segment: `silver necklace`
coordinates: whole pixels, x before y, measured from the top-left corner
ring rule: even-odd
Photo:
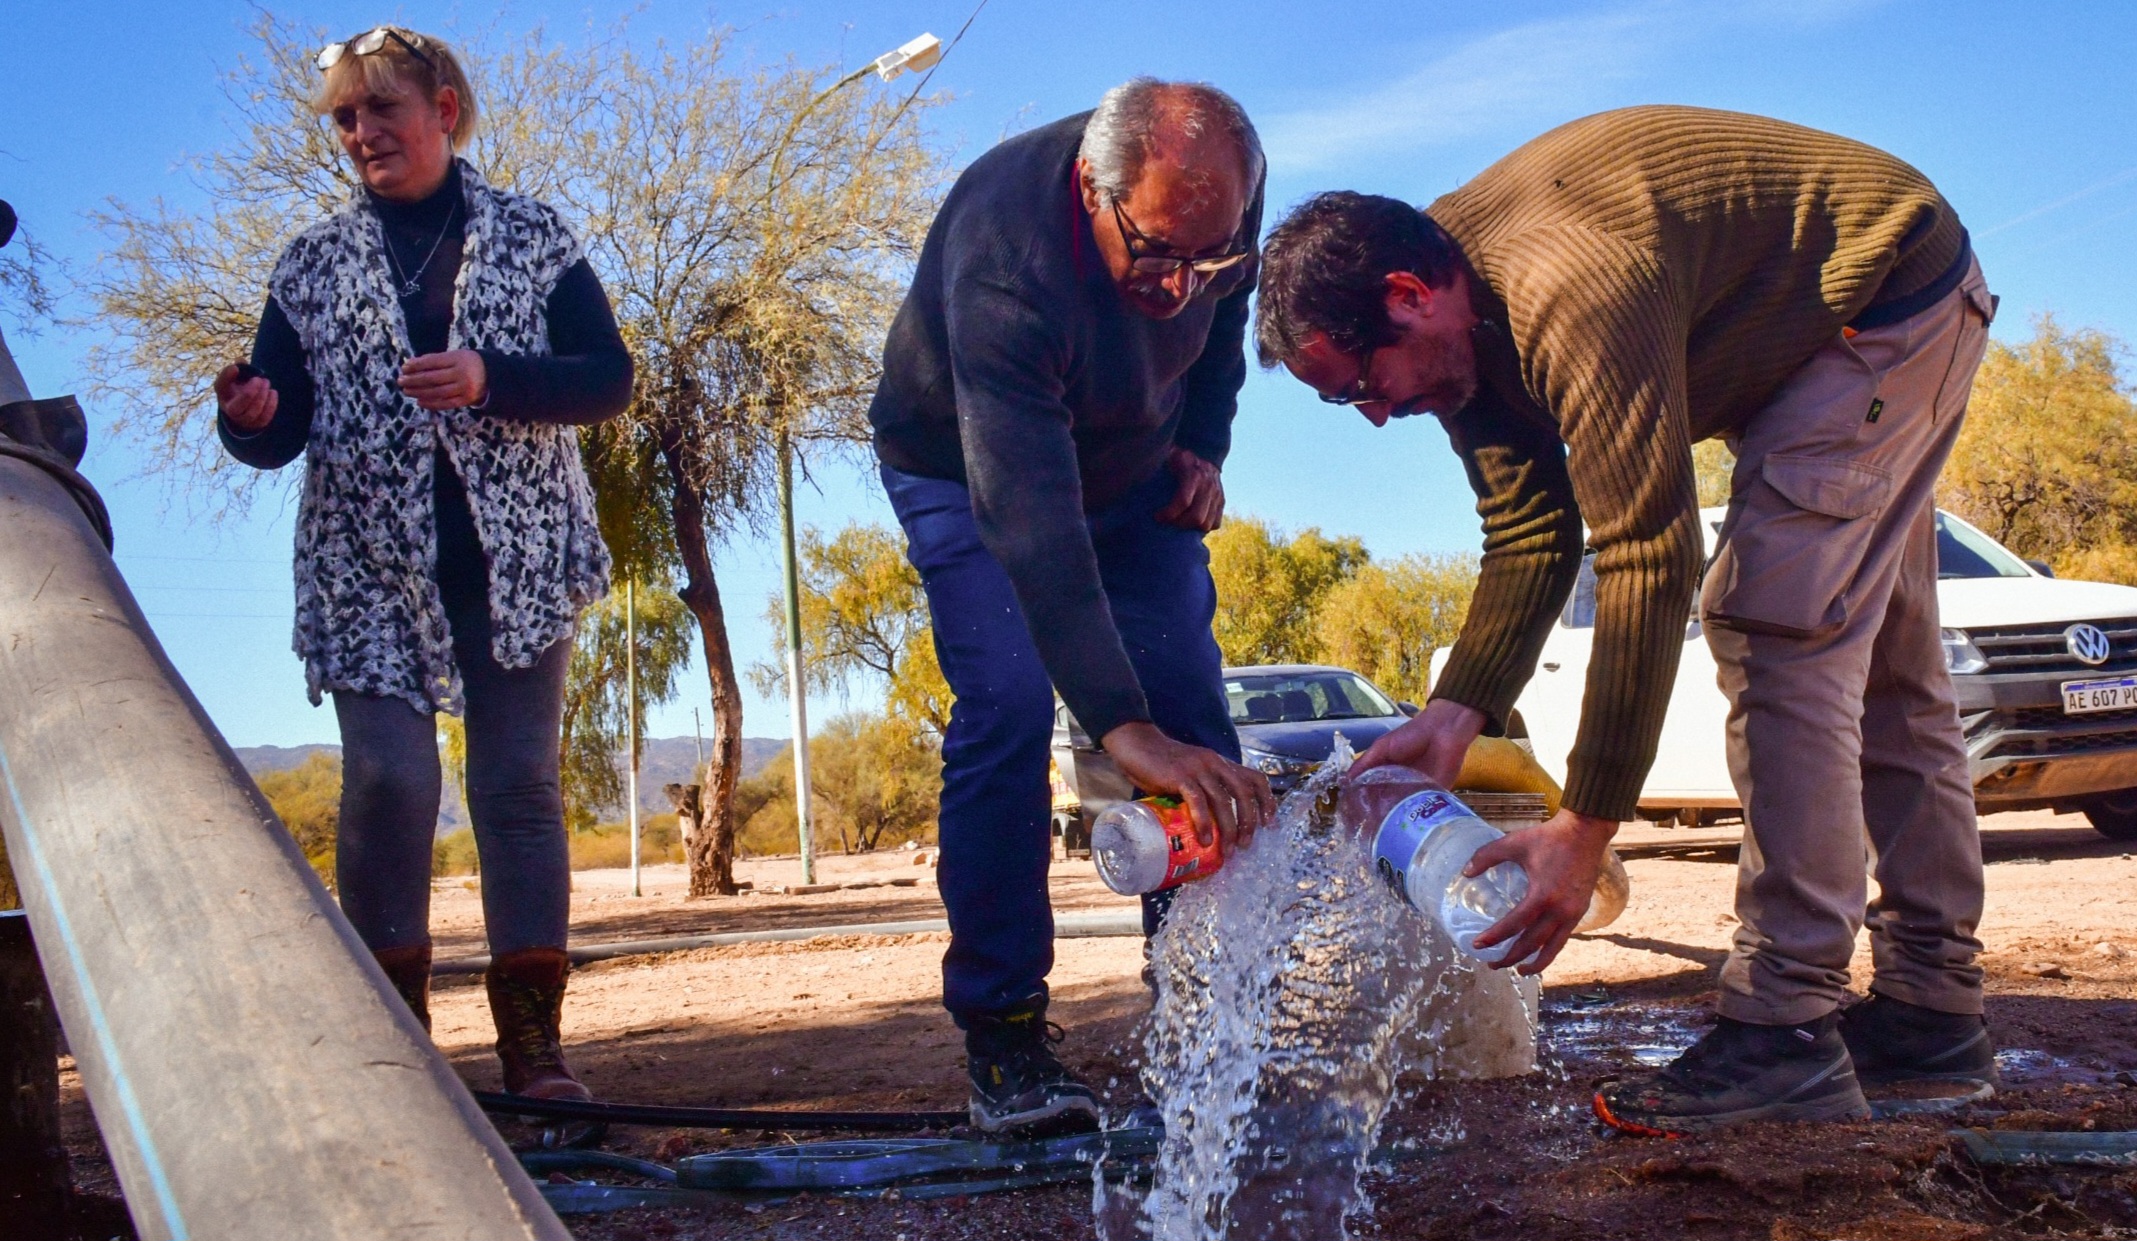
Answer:
[[[407,275],[399,263],[390,238],[382,227],[381,237],[384,242],[387,255],[397,277],[402,280],[399,297],[406,298],[415,296],[420,290],[420,282],[439,250],[457,214],[459,202],[451,204],[446,219],[423,262],[412,276]]]

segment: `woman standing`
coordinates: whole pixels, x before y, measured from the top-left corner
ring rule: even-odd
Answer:
[[[629,404],[633,369],[602,287],[558,213],[539,201],[493,189],[456,151],[475,130],[475,101],[455,54],[438,39],[384,25],[320,52],[315,109],[329,120],[363,186],[342,209],[297,237],[276,263],[250,366],[228,366],[215,378],[223,443],[237,460],[268,470],[309,455],[297,525],[295,641],[313,702],[332,693],[344,748],[337,876],[342,908],[412,1011],[428,1027],[430,868],[442,782],[433,714],[466,713],[467,796],[478,848],[491,964],[486,978],[506,1090],[541,1098],[590,1098],[563,1060],[558,1029],[565,985],[569,874],[558,765],[563,686],[578,611],[607,593],[610,560],[598,534],[573,427],[612,418]]]

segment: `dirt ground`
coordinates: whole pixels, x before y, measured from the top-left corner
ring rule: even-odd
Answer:
[[[1396,1108],[1388,1136],[1428,1151],[1372,1178],[1375,1213],[1355,1226],[1362,1235],[1398,1238],[1596,1238],[1671,1235],[1780,1241],[1958,1241],[1997,1236],[2137,1236],[2137,1173],[2101,1170],[2003,1171],[1975,1168],[1946,1137],[1954,1118],[1841,1126],[1752,1126],[1726,1135],[1671,1143],[1598,1134],[1585,1106],[1597,1078],[1667,1058],[1697,1035],[1729,937],[1735,853],[1732,832],[1630,828],[1619,840],[1632,881],[1632,903],[1616,925],[1573,942],[1545,979],[1545,1072],[1506,1083],[1414,1083]],[[861,936],[704,949],[597,963],[575,973],[564,1021],[571,1060],[598,1097],[618,1101],[740,1107],[957,1110],[965,1100],[958,1035],[937,1003],[945,935]],[[2079,820],[2038,813],[1984,819],[1989,901],[1982,925],[1992,1030],[2004,1052],[2005,1092],[1957,1121],[2010,1128],[2137,1129],[2137,850],[2103,841]],[[680,867],[648,868],[636,898],[626,871],[580,872],[572,908],[576,944],[799,925],[849,924],[942,917],[929,868],[895,854],[819,860],[818,882],[867,883],[918,877],[918,885],[685,901]],[[572,1217],[582,1239],[1093,1237],[1088,1187],[1072,1186],[931,1203],[806,1199],[783,1204]],[[1140,1019],[1147,1010],[1137,938],[1060,939],[1050,1014],[1071,1031],[1062,1054],[1121,1108],[1133,1099]],[[441,978],[434,1000],[435,1040],[473,1087],[498,1087],[488,1016],[477,977]],[[616,1128],[604,1149],[666,1160],[703,1150],[826,1136]],[[441,958],[481,952],[479,898],[458,880],[440,882],[432,916]],[[1057,910],[1133,909],[1097,883],[1086,861],[1054,866]],[[68,1075],[70,1134],[85,1189],[113,1193],[79,1089]],[[800,881],[796,860],[744,861],[737,875],[763,888]]]

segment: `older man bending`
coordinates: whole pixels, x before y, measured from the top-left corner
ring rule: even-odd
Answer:
[[[1240,765],[1211,627],[1216,601],[1202,536],[1222,519],[1221,469],[1246,365],[1243,353],[1264,167],[1255,131],[1235,101],[1209,86],[1138,79],[1107,93],[1099,107],[1015,137],[982,156],[957,180],[927,238],[913,284],[885,343],[884,376],[870,412],[881,475],[929,599],[938,659],[956,700],[943,748],[940,883],[953,937],[944,961],[945,1005],[966,1034],[973,1123],[987,1132],[1096,1128],[1097,1100],[1055,1057],[1045,1016],[1052,954],[1048,766],[1055,691],[1142,791],[1181,796],[1203,832],[1243,838],[1273,809],[1265,778]],[[1146,903],[1146,930],[1161,911]]]

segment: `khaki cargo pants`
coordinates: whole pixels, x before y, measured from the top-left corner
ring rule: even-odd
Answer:
[[[1813,1020],[1835,1009],[1845,992],[1857,932],[1868,922],[1879,993],[1952,1014],[1982,1011],[1976,930],[1983,903],[1983,875],[1968,763],[1940,638],[1932,487],[1959,431],[1994,307],[1977,263],[1950,297],[1902,322],[1834,340],[1806,363],[1741,431],[1728,515],[1702,589],[1701,615],[1729,708],[1726,750],[1747,823],[1737,894],[1738,930],[1721,978],[1720,1012],[1733,1019],[1773,1025]]]

